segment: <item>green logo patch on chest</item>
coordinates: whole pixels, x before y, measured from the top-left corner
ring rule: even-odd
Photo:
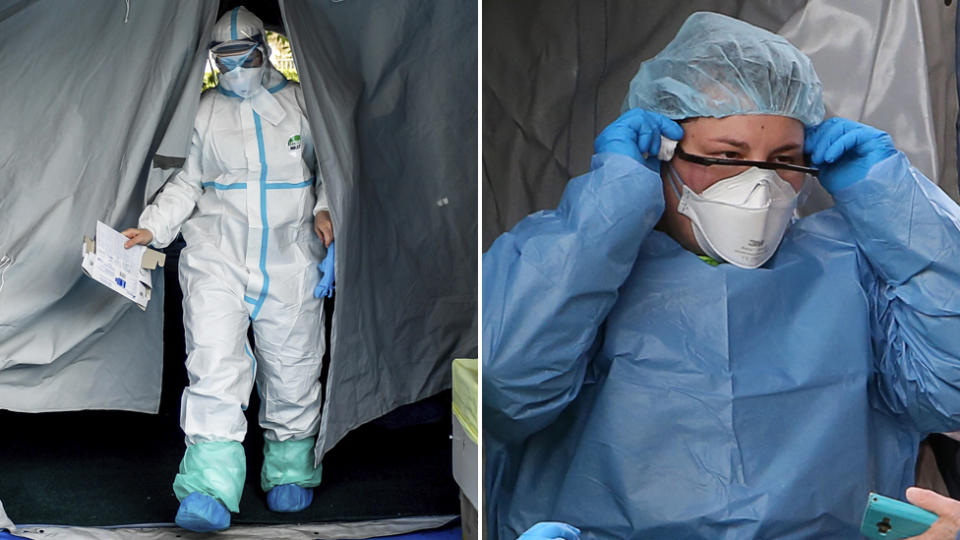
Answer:
[[[289,151],[293,152],[302,149],[302,142],[301,137],[298,133],[298,135],[294,135],[290,137],[287,143]]]

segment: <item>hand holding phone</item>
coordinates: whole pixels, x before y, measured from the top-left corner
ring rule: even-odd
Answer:
[[[890,540],[907,538],[921,534],[927,530],[938,518],[936,514],[905,502],[890,498],[870,492],[861,526],[861,533],[870,538]]]

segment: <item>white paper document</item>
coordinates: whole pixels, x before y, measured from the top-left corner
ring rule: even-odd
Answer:
[[[88,250],[85,245],[82,261],[82,268],[92,278],[138,304],[141,308],[145,308],[150,297],[151,278],[150,271],[142,267],[143,256],[147,248],[140,245],[125,249],[124,244],[128,239],[122,234],[98,220],[95,241],[95,251]]]

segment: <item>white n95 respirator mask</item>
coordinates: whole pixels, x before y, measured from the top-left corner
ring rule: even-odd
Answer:
[[[752,269],[760,267],[771,257],[779,246],[784,234],[794,215],[798,203],[799,195],[789,183],[780,178],[776,171],[752,167],[737,175],[718,181],[698,195],[682,182],[674,167],[669,165],[670,183],[679,198],[678,211],[690,219],[696,241],[704,253],[715,259],[725,261],[742,268]]]
[[[263,66],[257,67],[237,67],[227,72],[219,74],[220,82],[224,89],[228,90],[236,94],[242,98],[247,98],[253,96],[263,89],[262,84],[263,70]]]

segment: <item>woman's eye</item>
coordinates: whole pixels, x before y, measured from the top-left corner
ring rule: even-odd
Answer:
[[[735,151],[721,151],[714,154],[717,156],[724,159],[740,159],[740,153]]]
[[[780,156],[776,156],[774,159],[775,162],[781,163],[794,164],[798,162],[798,160],[796,157],[788,155],[784,155]]]

